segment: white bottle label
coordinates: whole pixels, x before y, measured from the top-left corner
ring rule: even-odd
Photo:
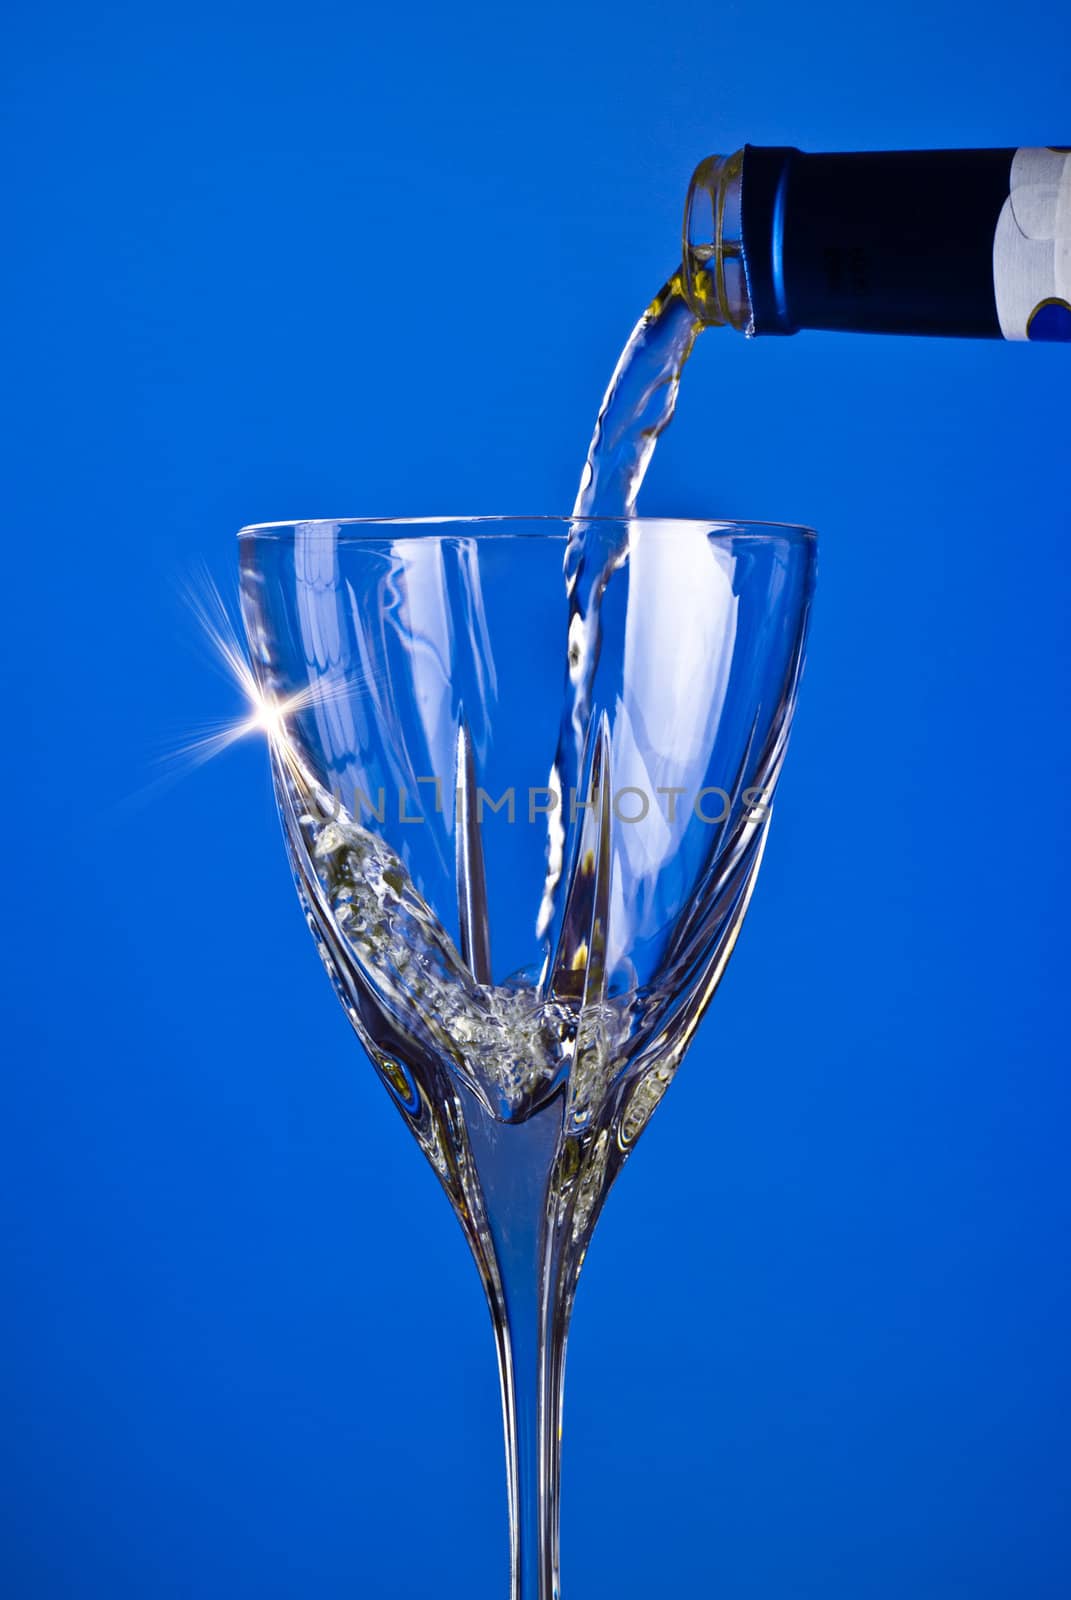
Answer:
[[[1071,150],[1022,148],[1016,152],[1011,166],[1010,192],[999,217],[993,245],[994,282],[997,312],[1003,336],[1010,340],[1071,341]]]

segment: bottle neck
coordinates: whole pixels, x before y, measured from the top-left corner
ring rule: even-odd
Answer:
[[[1069,339],[1071,330],[1071,153],[1062,149],[929,151],[807,155],[795,149],[746,147],[731,157],[710,157],[694,174],[685,212],[684,267],[688,302],[705,324],[728,324],[747,333],[794,333],[800,328],[1022,339]]]

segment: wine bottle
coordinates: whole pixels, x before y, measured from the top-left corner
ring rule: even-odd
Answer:
[[[807,154],[796,149],[746,146],[730,157],[711,156],[697,168],[690,187],[685,215],[685,287],[692,309],[705,323],[730,325],[748,334],[787,334],[806,329],[1060,341],[1071,341],[1071,148]]]

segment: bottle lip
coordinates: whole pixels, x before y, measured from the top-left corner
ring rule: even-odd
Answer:
[[[689,307],[704,326],[730,325],[739,331],[750,332],[752,320],[750,294],[743,251],[741,201],[744,149],[727,156],[719,154],[708,156],[695,169],[686,195],[682,228],[682,288]]]
[[[725,319],[721,316],[716,289],[716,272],[706,268],[706,262],[716,260],[719,230],[717,198],[725,157],[713,154],[700,162],[693,171],[687,192],[682,223],[682,280],[685,297],[692,311],[706,325],[720,325]]]

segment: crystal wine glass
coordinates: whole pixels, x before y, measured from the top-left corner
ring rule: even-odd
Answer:
[[[557,1600],[561,1389],[567,1331],[579,1271],[606,1194],[671,1080],[724,969],[753,889],[794,708],[814,573],[815,535],[784,526],[636,518],[581,526],[562,519],[301,522],[250,527],[240,533],[242,606],[283,826],[297,888],[322,959],[363,1047],[442,1183],[471,1245],[491,1310],[500,1370],[506,1434],[513,1600]],[[563,569],[580,536],[601,561],[596,630],[569,625]]]

